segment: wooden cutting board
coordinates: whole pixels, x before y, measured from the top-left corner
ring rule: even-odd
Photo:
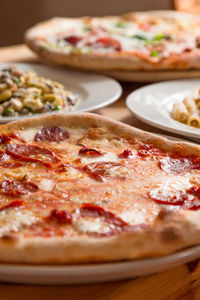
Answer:
[[[200,261],[197,260],[190,263],[164,272],[159,274],[118,282],[78,286],[38,286],[32,285],[0,284],[0,300],[55,300],[115,300],[200,300]],[[122,97],[115,103],[105,108],[101,109],[95,112],[139,128],[163,134],[164,132],[149,126],[136,119],[128,110],[125,106],[124,101],[128,93],[142,85],[140,84],[128,83],[122,85],[124,90]],[[24,45],[20,45],[7,48],[0,48],[0,62],[38,62],[36,56],[31,53]]]

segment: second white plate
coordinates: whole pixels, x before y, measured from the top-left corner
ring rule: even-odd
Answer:
[[[118,99],[122,93],[122,89],[120,84],[115,80],[103,75],[93,74],[95,73],[89,73],[72,70],[68,70],[61,68],[57,67],[53,67],[36,64],[7,63],[0,63],[0,69],[13,65],[15,65],[18,69],[22,71],[26,71],[33,70],[40,76],[52,79],[61,83],[65,86],[65,88],[72,92],[76,95],[78,99],[78,103],[74,106],[70,112],[81,112],[92,111],[108,105],[112,103]],[[34,116],[16,116],[11,117],[0,117],[0,123],[5,123],[19,119],[29,118]],[[44,115],[45,114],[41,114],[37,116]]]
[[[174,120],[170,116],[170,112],[172,108],[174,102],[183,100],[185,96],[189,95],[196,87],[200,85],[200,79],[188,79],[182,80],[168,81],[149,85],[136,90],[127,97],[126,104],[129,110],[138,118],[146,123],[165,130],[199,140],[200,138],[200,129],[196,128],[186,125]]]

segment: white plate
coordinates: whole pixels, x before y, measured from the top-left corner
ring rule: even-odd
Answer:
[[[48,285],[69,284],[81,284],[102,282],[106,282],[125,279],[157,273],[184,264],[200,257],[200,246],[196,246],[191,248],[171,255],[155,258],[131,261],[111,263],[94,264],[84,265],[49,266],[20,265],[2,264],[0,266],[0,282],[10,282],[28,284],[44,284]]]
[[[96,74],[64,69],[62,68],[45,66],[37,64],[6,63],[0,63],[0,69],[9,66],[14,65],[18,68],[23,71],[33,70],[39,75],[45,77],[55,80],[63,84],[66,88],[74,93],[77,97],[79,99],[78,104],[73,107],[70,111],[73,112],[79,112],[92,111],[108,105],[112,103],[118,99],[121,95],[122,91],[121,85],[115,80],[103,75],[98,75]],[[5,123],[19,119],[29,118],[34,116],[20,116],[14,117],[0,117],[0,123]],[[39,115],[45,115],[44,113]]]
[[[174,102],[183,100],[185,96],[189,95],[194,89],[200,85],[200,79],[188,79],[186,80],[182,80],[168,81],[149,85],[136,90],[130,94],[127,98],[126,103],[129,109],[136,117],[149,124],[159,128],[164,129],[171,132],[180,134],[186,136],[190,138],[200,139],[200,129],[189,126],[181,123],[172,119],[169,114],[172,108]]]

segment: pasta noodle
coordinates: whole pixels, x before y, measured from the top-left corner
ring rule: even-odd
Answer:
[[[57,111],[62,110],[71,106],[75,105],[77,101],[76,97],[70,92],[66,90],[62,84],[46,78],[40,77],[34,72],[32,71],[22,73],[14,67],[10,67],[0,71],[0,115],[4,116],[13,115],[31,115],[37,113],[41,113],[53,111]]]
[[[187,120],[189,116],[189,112],[188,111],[184,104],[185,103],[179,102],[181,103],[174,103],[173,109],[171,113],[171,117],[174,119],[184,123],[187,123]]]
[[[178,121],[197,128],[200,128],[200,113],[199,115],[200,107],[200,89],[198,89],[193,92],[193,94],[188,97],[187,97],[181,102],[177,102],[173,104],[172,110],[170,114],[172,118]]]
[[[192,98],[188,97],[184,99],[183,102],[185,105],[189,113],[189,117],[187,121],[187,124],[194,127],[200,127],[200,120],[197,109],[195,102]]]

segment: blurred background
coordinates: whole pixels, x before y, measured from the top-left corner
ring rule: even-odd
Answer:
[[[58,16],[73,17],[90,16],[117,15],[132,11],[137,11],[167,9],[177,9],[177,10],[200,14],[200,0],[36,0],[32,1],[28,0],[0,0],[0,46],[7,46],[22,43],[23,41],[23,34],[25,30],[38,22],[42,21],[51,17]]]
[[[76,17],[88,15],[91,16],[97,16],[121,14],[132,11],[139,11],[161,9],[173,9],[174,5],[173,0],[36,0],[32,1],[28,0],[0,0],[0,46],[5,46],[22,43],[23,41],[23,34],[26,29],[38,22],[49,18],[55,16]],[[184,2],[191,1],[189,0],[179,0]]]

